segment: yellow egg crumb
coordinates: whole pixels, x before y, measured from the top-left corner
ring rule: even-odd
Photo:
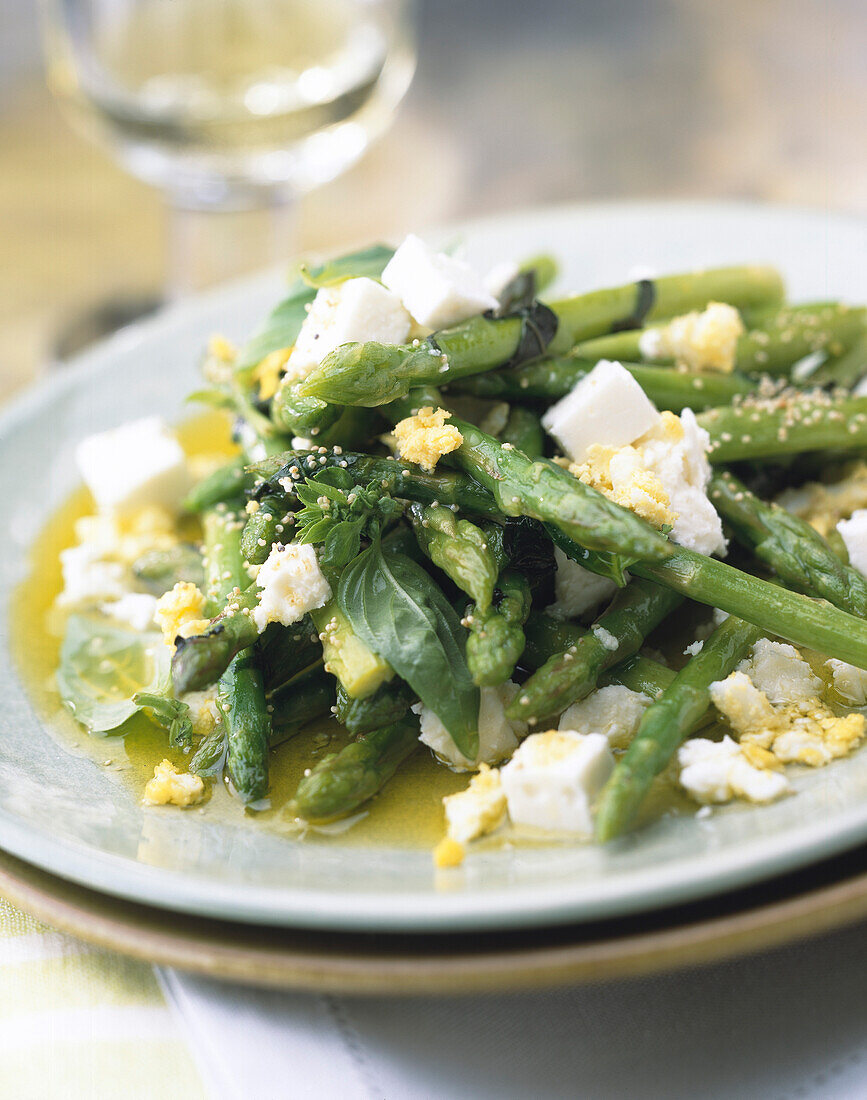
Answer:
[[[849,517],[854,511],[867,507],[867,462],[859,461],[848,466],[843,477],[832,484],[811,482],[794,489],[785,490],[776,501],[788,511],[809,523],[825,538],[835,529],[838,522]]]
[[[463,437],[457,427],[444,423],[452,414],[441,408],[426,407],[419,410],[418,414],[401,420],[395,427],[394,432],[399,454],[405,460],[416,463],[428,472],[433,472],[439,459],[444,455],[456,450],[463,443]]]
[[[735,308],[724,303],[712,302],[702,311],[694,311],[675,318],[666,325],[648,331],[644,346],[652,358],[673,358],[678,366],[693,370],[730,373],[735,369],[738,338],[745,332],[741,316]]]
[[[446,818],[447,836],[453,840],[463,844],[494,830],[503,822],[506,812],[506,799],[501,784],[499,771],[481,763],[478,773],[473,776],[465,790],[443,798],[443,806]]]
[[[671,507],[670,498],[657,474],[644,466],[640,449],[636,445],[616,448],[595,444],[589,448],[584,463],[568,465],[569,470],[581,481],[658,527],[675,525],[678,515]]]
[[[154,768],[154,775],[145,786],[143,801],[147,804],[154,805],[172,804],[183,807],[191,805],[201,800],[204,794],[204,782],[200,777],[187,773],[181,773],[171,761],[165,759]]]
[[[462,844],[450,837],[443,837],[433,850],[433,860],[436,867],[441,869],[459,866],[465,858],[465,850]]]
[[[209,624],[209,620],[204,617],[205,597],[195,584],[188,582],[178,582],[171,590],[163,595],[158,601],[154,617],[162,632],[167,645],[174,647],[175,639],[179,636],[186,638],[202,632]]]
[[[233,343],[221,334],[213,334],[210,338],[207,347],[208,355],[225,363],[232,362],[238,353]]]
[[[293,348],[289,346],[273,351],[257,364],[253,371],[253,379],[259,384],[259,398],[264,401],[268,400],[276,394]]]

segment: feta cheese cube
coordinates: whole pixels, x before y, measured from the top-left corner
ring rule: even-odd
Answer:
[[[398,298],[378,282],[369,278],[361,277],[348,280],[338,285],[320,288],[301,327],[293,350],[287,362],[285,376],[290,381],[303,379],[333,350],[346,343],[375,341],[385,344],[402,344],[410,332],[411,319]]]
[[[471,780],[468,788],[453,795],[443,798],[443,806],[446,820],[447,836],[460,844],[464,844],[497,828],[504,820],[506,813],[506,799],[500,780],[500,773],[482,764],[479,771]]]
[[[861,572],[867,575],[867,509],[862,508],[854,511],[849,520],[842,520],[835,526],[843,539],[849,558],[850,564]]]
[[[593,831],[592,804],[614,768],[614,758],[607,739],[602,733],[581,734],[571,730],[550,731],[529,736],[517,750],[509,763],[500,772],[502,786],[506,796],[509,815],[514,824],[590,837]]]
[[[820,679],[814,675],[809,665],[792,645],[762,638],[755,644],[750,658],[741,663],[738,670],[746,673],[759,690],[763,692],[772,705],[784,705],[802,701],[815,700],[823,688]]]
[[[701,803],[722,803],[738,797],[754,802],[763,803],[772,801],[789,791],[790,787],[787,777],[777,770],[757,766],[751,762],[746,750],[730,738],[726,737],[720,742],[699,738],[689,740],[678,750],[678,761],[681,768],[680,783],[691,796]],[[761,755],[762,750],[752,750],[753,759],[765,759]]]
[[[659,412],[632,376],[620,363],[602,360],[559,401],[549,408],[542,418],[543,425],[573,461],[580,463],[586,459],[589,448],[595,444],[618,447],[631,443],[650,430],[659,421]]]
[[[154,596],[144,593],[130,593],[123,594],[119,599],[109,603],[102,604],[100,609],[103,613],[116,620],[127,625],[137,632],[144,633],[153,627],[158,600]]]
[[[414,705],[411,710],[420,717],[420,741],[432,749],[436,755],[457,769],[469,769],[481,764],[494,764],[508,758],[518,745],[519,738],[527,734],[527,724],[521,721],[507,719],[504,708],[511,702],[518,690],[518,686],[510,681],[498,687],[481,688],[478,724],[479,750],[476,760],[470,761],[459,751],[452,738],[436,714],[429,708],[420,703]]]
[[[434,330],[456,324],[472,316],[497,307],[497,298],[487,290],[481,277],[465,262],[432,249],[418,237],[411,234],[400,245],[383,272],[382,279],[385,286],[400,298],[414,319],[420,324]]]
[[[191,483],[185,455],[178,441],[160,417],[153,416],[140,419],[89,437],[81,442],[76,451],[76,460],[82,476],[100,511],[116,514],[124,514],[153,505],[176,513]]]
[[[566,556],[559,547],[555,547],[554,553],[556,566],[555,583],[555,602],[546,608],[546,612],[556,618],[566,620],[576,618],[597,607],[602,601],[611,598],[617,589],[616,584],[609,579],[590,572]]]
[[[621,685],[609,685],[596,690],[580,701],[571,705],[560,717],[559,730],[571,730],[583,735],[594,733],[602,733],[613,748],[625,748],[637,732],[645,710],[652,700],[647,695],[633,691]]]
[[[320,569],[313,545],[292,543],[286,546],[276,544],[257,574],[256,583],[261,590],[258,606],[253,609],[252,618],[261,633],[270,622],[279,622],[286,627],[298,621],[309,611],[322,607],[332,595],[330,586]]]
[[[826,662],[826,666],[831,670],[834,688],[838,695],[851,705],[859,707],[867,704],[867,671],[837,659],[831,658]]]
[[[121,563],[102,560],[102,555],[99,548],[86,543],[59,552],[64,587],[58,598],[58,605],[67,608],[104,600],[117,600],[124,596],[129,578],[126,568]]]

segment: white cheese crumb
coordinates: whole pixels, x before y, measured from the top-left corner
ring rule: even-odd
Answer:
[[[606,649],[612,652],[616,651],[619,647],[619,642],[615,636],[604,628],[597,624],[592,627],[592,633],[602,645]]]
[[[479,751],[475,760],[470,761],[459,751],[452,738],[436,714],[429,708],[420,703],[414,705],[411,710],[420,717],[420,741],[429,747],[440,758],[457,769],[470,769],[483,763],[488,765],[498,763],[511,755],[517,746],[520,738],[527,733],[527,724],[521,721],[508,719],[505,714],[505,708],[517,694],[518,686],[510,681],[498,687],[484,687],[480,689],[480,700],[478,724],[479,742]]]
[[[129,578],[126,568],[118,562],[104,562],[100,548],[86,543],[59,552],[64,587],[58,598],[58,604],[63,607],[72,607],[101,600],[119,600],[125,593]]]
[[[302,380],[333,350],[345,343],[375,341],[385,344],[402,344],[410,332],[411,318],[396,296],[375,280],[362,277],[347,280],[339,285],[320,288],[302,325],[293,350],[287,362],[285,376],[288,381]]]
[[[181,502],[191,483],[185,455],[178,441],[160,417],[143,418],[91,436],[81,442],[76,449],[76,460],[82,476],[100,511],[115,514],[124,514],[149,506],[158,506],[173,512],[179,509]]]
[[[556,601],[547,608],[546,612],[555,618],[565,620],[574,619],[595,608],[603,601],[613,596],[617,589],[616,584],[608,578],[602,577],[587,570],[567,557],[558,546],[554,550],[556,569],[554,580]]]
[[[568,833],[588,837],[593,833],[592,805],[613,770],[614,758],[606,738],[601,732],[583,735],[571,730],[549,731],[529,736],[519,747],[509,763],[500,770],[501,781],[507,800],[509,816],[515,825]]]
[[[686,791],[698,801],[705,803],[722,803],[737,797],[759,803],[774,801],[791,789],[788,780],[782,772],[755,766],[748,758],[739,744],[727,736],[720,742],[699,738],[688,740],[678,751],[678,761],[681,769],[679,781]]]
[[[861,572],[867,575],[867,508],[854,511],[849,520],[841,520],[836,527],[842,538],[848,553],[850,564]]]
[[[126,593],[117,600],[100,605],[100,610],[110,617],[129,626],[135,631],[144,633],[152,627],[157,606],[157,600],[154,596],[144,593]]]
[[[754,645],[751,657],[740,664],[739,670],[746,673],[752,681],[768,698],[772,705],[783,705],[815,698],[822,690],[821,680],[814,675],[809,665],[792,645],[762,638]]]
[[[867,671],[837,659],[831,658],[826,662],[826,666],[831,670],[834,688],[838,695],[850,705],[860,707],[867,704]]]
[[[581,463],[586,459],[588,450],[594,444],[616,447],[631,443],[651,429],[659,420],[659,412],[629,372],[618,362],[601,360],[568,394],[549,408],[541,419],[546,431],[554,437],[572,461]]]
[[[497,307],[498,300],[485,286],[481,277],[464,261],[433,250],[417,236],[410,234],[397,249],[382,273],[382,283],[398,296],[414,319],[421,325],[434,330],[458,323],[472,316]]]
[[[646,708],[652,701],[649,696],[631,690],[621,685],[608,685],[594,691],[585,698],[571,705],[561,716],[559,722],[559,730],[572,730],[580,734],[601,733],[606,737],[610,745],[615,748],[625,748],[633,738],[640,724]]]
[[[319,566],[314,546],[292,543],[286,546],[277,543],[257,573],[256,584],[261,590],[258,606],[253,609],[252,618],[261,633],[270,622],[278,622],[285,626],[297,622],[309,611],[322,607],[331,596],[331,589]]]
[[[702,650],[704,643],[704,639],[696,639],[683,650],[684,655],[693,656],[697,655]]]

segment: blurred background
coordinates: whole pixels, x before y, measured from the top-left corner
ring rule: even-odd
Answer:
[[[750,198],[867,211],[867,2],[854,0],[535,0],[421,0],[416,9],[418,64],[414,81],[391,126],[354,167],[300,199],[292,237],[301,251],[387,238],[448,220],[541,203],[646,197]],[[127,174],[114,159],[71,127],[45,85],[35,0],[0,0],[0,397],[39,374],[68,323],[110,296],[160,293],[167,263],[164,202],[159,192]]]

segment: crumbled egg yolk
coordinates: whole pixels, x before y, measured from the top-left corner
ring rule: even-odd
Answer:
[[[235,359],[237,352],[234,344],[221,334],[215,333],[210,337],[207,347],[207,354],[212,357],[226,363],[230,363]]]
[[[722,689],[712,690],[715,704],[738,735],[742,746],[760,750],[783,763],[797,762],[813,767],[823,766],[833,759],[847,755],[864,738],[867,719],[861,714],[835,715],[831,709],[817,698],[811,697],[783,705],[772,705],[766,695],[752,684],[750,693],[725,690],[725,685],[739,685],[744,673],[734,672],[721,685]],[[767,760],[766,755],[756,758]]]
[[[143,800],[146,804],[155,805],[171,804],[185,807],[200,801],[204,794],[204,782],[200,777],[187,773],[181,773],[167,758],[154,768],[154,776],[146,783]]]
[[[847,518],[855,511],[867,507],[867,463],[859,461],[847,468],[846,476],[835,483],[826,485],[818,482],[812,482],[795,489],[787,489],[777,498],[777,502],[788,511],[809,523],[825,538],[833,531],[840,520]]]
[[[395,427],[394,432],[399,454],[403,459],[416,463],[427,472],[433,472],[440,457],[457,449],[463,443],[463,437],[457,427],[444,423],[452,414],[441,408],[426,407],[419,410],[418,414],[401,420]]]
[[[670,498],[659,476],[645,466],[642,450],[643,444],[651,439],[661,439],[674,444],[683,438],[684,430],[679,417],[668,411],[661,413],[659,424],[649,433],[641,437],[632,445],[615,448],[598,444],[591,445],[584,462],[579,464],[568,464],[568,470],[581,481],[602,493],[616,503],[628,508],[657,527],[673,526],[679,515],[672,509]]]
[[[182,699],[189,707],[190,717],[193,733],[199,737],[205,737],[213,731],[220,720],[220,716],[216,700],[216,688],[200,692],[190,692],[183,695]]]
[[[209,624],[209,620],[203,617],[205,602],[205,597],[195,584],[188,582],[179,582],[158,600],[154,617],[162,632],[166,644],[174,648],[175,639],[179,636],[186,638],[203,632]]]
[[[437,866],[455,866],[463,860],[463,846],[470,841],[491,832],[501,824],[506,815],[506,798],[501,785],[499,771],[481,763],[478,773],[474,775],[466,789],[442,799],[446,821],[446,838],[434,849],[434,861]]]
[[[254,369],[252,376],[259,386],[259,396],[262,401],[268,400],[276,394],[293,348],[289,346],[272,352],[266,356]]]
[[[694,311],[673,319],[667,325],[647,330],[642,338],[641,349],[650,359],[673,357],[678,366],[688,369],[730,373],[735,369],[738,338],[746,331],[740,315],[731,305],[712,301],[703,311]]]

